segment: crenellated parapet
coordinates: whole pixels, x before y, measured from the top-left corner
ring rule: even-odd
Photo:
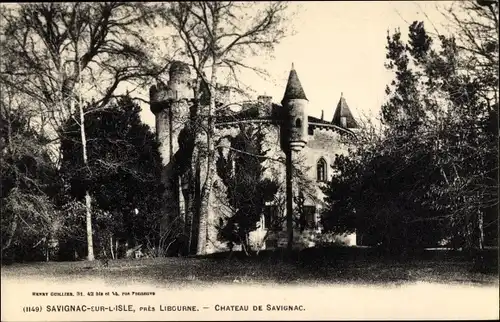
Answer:
[[[170,105],[170,98],[168,94],[168,89],[166,85],[162,82],[158,82],[158,84],[150,87],[150,108],[153,114],[157,114],[166,108]]]
[[[159,81],[157,85],[150,88],[150,95],[151,109],[154,114],[156,114],[168,107],[174,102],[186,100],[190,100],[194,98],[193,83],[190,68],[188,64],[179,61],[175,61],[171,63],[169,71],[169,79],[167,84]]]
[[[308,199],[308,206],[315,207],[319,210],[321,206],[317,201],[322,192],[320,186],[325,182],[316,180],[319,159],[324,165],[323,175],[331,175],[330,166],[338,155],[348,153],[344,138],[356,137],[355,131],[358,126],[343,97],[340,99],[332,121],[314,117],[307,114],[309,102],[295,70],[292,65],[283,99],[280,104],[273,103],[270,95],[259,95],[256,100],[250,100],[236,89],[220,84],[216,86],[215,130],[214,137],[218,147],[228,154],[230,141],[246,126],[256,126],[264,133],[263,145],[268,153],[264,165],[266,169],[265,176],[271,178],[277,177],[280,181],[285,177],[287,181],[286,192],[289,198],[307,185],[291,175],[292,166],[304,166],[303,172],[314,187],[317,197]],[[168,82],[159,82],[150,88],[150,107],[156,118],[156,134],[164,166],[162,177],[165,187],[162,229],[167,229],[176,216],[183,216],[186,225],[185,234],[192,240],[191,251],[195,251],[199,232],[199,219],[195,209],[201,190],[201,178],[205,177],[206,167],[198,167],[197,163],[204,161],[196,158],[199,147],[196,145],[194,128],[198,123],[193,112],[196,107],[204,108],[208,104],[210,92],[202,88],[197,91],[198,97],[194,96],[196,81],[188,64],[176,61],[170,64]],[[223,203],[218,204],[211,194],[207,219],[208,225],[207,229],[208,239],[213,242],[217,239],[216,229],[218,214],[223,212]],[[287,204],[287,213],[293,213],[293,208]],[[262,233],[267,225],[263,219]],[[213,246],[207,241],[207,249]],[[287,160],[286,165],[278,161]],[[264,233],[256,239],[263,238]]]

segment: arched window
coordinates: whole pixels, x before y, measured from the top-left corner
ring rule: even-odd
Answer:
[[[327,164],[324,158],[320,158],[317,163],[317,181],[323,182],[326,181],[327,176],[326,173],[327,168]]]
[[[302,119],[298,118],[296,120],[295,126],[298,128],[302,127],[301,126],[301,120]]]

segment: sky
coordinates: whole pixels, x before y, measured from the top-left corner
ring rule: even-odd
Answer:
[[[431,32],[435,30],[441,33],[447,33],[442,25],[444,21],[442,13],[436,8],[452,4],[444,1],[341,1],[317,2],[313,1],[301,2],[290,2],[289,11],[295,13],[288,23],[293,33],[276,46],[272,57],[252,57],[248,62],[266,70],[270,76],[266,79],[251,73],[241,75],[241,81],[252,88],[254,98],[262,94],[271,95],[274,103],[279,103],[283,96],[290,68],[293,62],[309,102],[308,115],[320,117],[323,110],[326,121],[333,117],[334,110],[342,93],[356,118],[363,117],[376,118],[385,99],[385,87],[392,80],[393,74],[384,68],[386,39],[388,30],[392,32],[397,28],[401,29],[403,35],[407,34],[409,24],[416,20],[422,21]],[[142,120],[154,129],[154,116],[144,103],[141,114]]]

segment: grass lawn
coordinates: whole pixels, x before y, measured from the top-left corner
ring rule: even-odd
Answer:
[[[109,261],[109,267],[104,267],[100,261],[90,262],[83,261],[73,262],[22,263],[2,266],[2,279],[14,278],[63,280],[67,281],[101,279],[110,282],[136,282],[178,287],[187,284],[191,285],[213,283],[230,283],[265,284],[269,283],[288,284],[348,284],[371,285],[403,284],[419,282],[483,285],[498,285],[498,254],[496,249],[486,253],[487,267],[480,272],[473,270],[473,263],[465,259],[462,253],[443,250],[428,250],[406,261],[379,257],[375,250],[353,247],[344,248],[314,248],[295,253],[293,261],[283,262],[281,251],[265,251],[254,257],[247,258],[238,253],[233,253],[229,259],[229,254],[225,253],[214,254],[202,257],[179,257],[133,260],[119,260]]]

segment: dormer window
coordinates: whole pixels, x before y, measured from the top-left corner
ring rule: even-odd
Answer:
[[[320,158],[317,163],[317,181],[320,182],[326,182],[327,175],[327,164],[324,158]]]

